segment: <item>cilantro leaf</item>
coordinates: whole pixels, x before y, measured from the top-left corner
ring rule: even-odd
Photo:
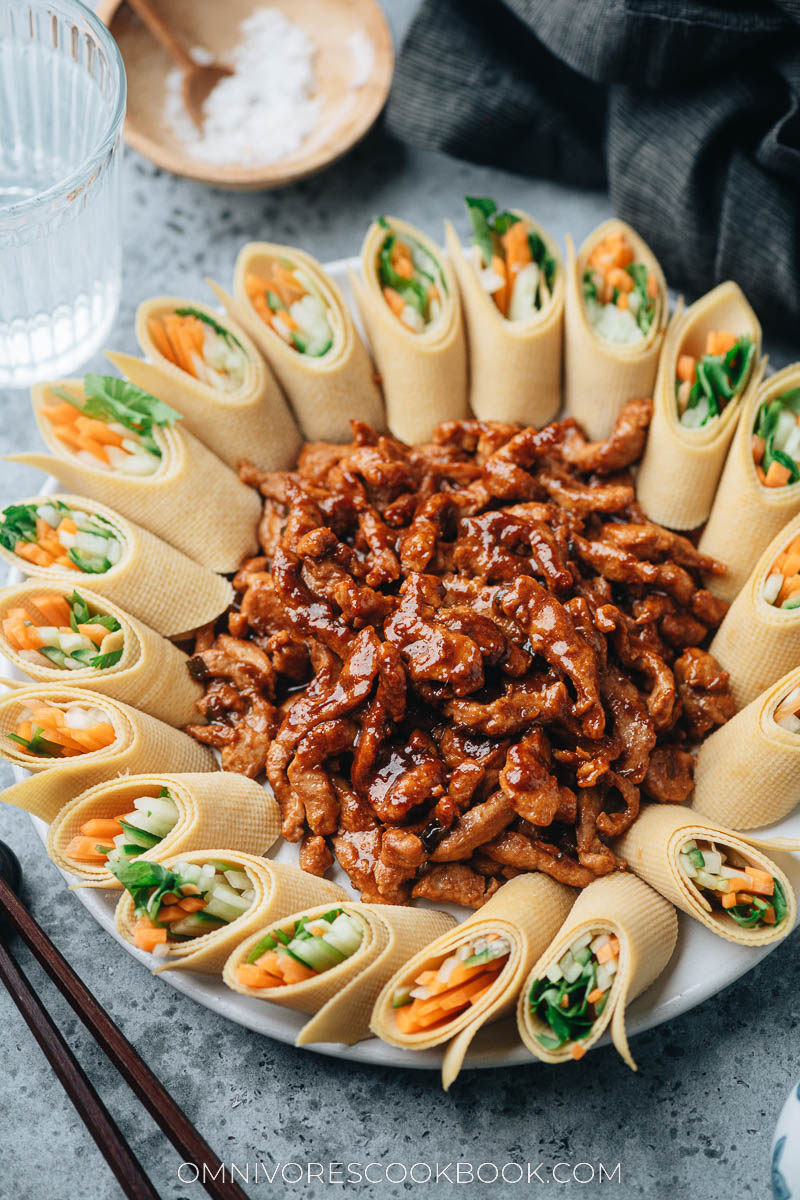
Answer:
[[[163,896],[179,887],[179,878],[177,874],[160,863],[137,860],[130,863],[121,860],[117,862],[109,861],[108,866],[120,883],[130,894],[134,902],[137,915],[147,916],[152,920],[156,921]]]
[[[18,504],[9,506],[3,511],[0,526],[0,545],[13,552],[18,541],[36,542],[36,506],[32,504]]]
[[[124,379],[119,377],[88,374],[83,379],[84,400],[80,401],[77,397],[60,387],[53,387],[53,393],[82,411],[86,416],[106,422],[117,422],[138,435],[145,448],[153,455],[161,458],[161,452],[152,435],[153,426],[168,427],[181,419],[181,415],[164,402]]]

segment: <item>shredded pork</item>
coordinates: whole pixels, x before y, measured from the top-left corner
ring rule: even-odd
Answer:
[[[234,581],[239,598],[212,641],[205,630],[189,669],[207,685],[202,707],[209,723],[189,731],[221,752],[223,766],[256,777],[265,772],[282,808],[284,838],[301,844],[300,865],[321,875],[336,858],[366,901],[407,904],[414,896],[480,907],[507,877],[537,869],[578,888],[623,866],[612,844],[636,819],[642,802],[682,803],[692,790],[692,745],[733,714],[727,677],[704,647],[725,610],[702,586],[702,574],[724,570],[682,537],[648,522],[637,506],[630,468],[641,454],[652,407],[639,400],[625,408],[607,442],[589,444],[571,419],[538,430],[488,422],[451,422],[438,427],[430,444],[410,447],[354,421],[352,445],[305,445],[295,471],[263,474],[244,462],[240,477],[264,495],[260,556],[244,563]]]

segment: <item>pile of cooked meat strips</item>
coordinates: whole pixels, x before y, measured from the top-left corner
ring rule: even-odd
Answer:
[[[281,805],[284,838],[300,844],[300,865],[321,876],[336,858],[365,902],[399,904],[420,897],[478,908],[511,876],[537,870],[578,888],[623,866],[613,842],[636,820],[642,803],[683,803],[692,791],[693,746],[734,714],[727,676],[704,647],[728,607],[704,587],[703,578],[724,570],[685,538],[649,522],[636,503],[631,467],[641,455],[651,414],[650,401],[629,403],[606,442],[588,443],[572,419],[537,429],[472,420],[440,424],[431,443],[412,447],[354,420],[352,444],[307,443],[293,472],[263,473],[241,463],[240,477],[265,497],[258,538],[264,554],[246,561],[233,581],[239,600],[217,626],[200,632],[190,670],[207,688],[200,706],[209,723],[189,728],[195,738],[220,750],[223,768],[256,777],[265,772]]]

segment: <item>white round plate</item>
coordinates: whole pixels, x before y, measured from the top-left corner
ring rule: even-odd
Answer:
[[[721,939],[687,916],[679,912],[679,939],[671,962],[653,986],[628,1008],[627,1033],[632,1036],[679,1016],[735,982],[783,942],[758,949],[748,949]],[[229,990],[220,979],[176,971],[166,972],[153,979],[153,987],[169,985],[204,1006],[258,1034],[291,1044],[308,1017]],[[406,1052],[373,1038],[352,1046],[317,1044],[303,1049],[353,1061],[408,1068],[435,1069],[441,1066],[442,1051]],[[535,1060],[521,1044],[512,1019],[492,1027],[492,1044],[483,1049],[481,1033],[476,1039],[464,1065],[479,1068],[532,1064]],[[75,894],[103,928],[148,969],[150,956],[131,947],[116,935],[113,919],[118,894],[79,888]],[[358,258],[337,260],[326,267],[341,288],[352,310],[356,312],[346,268],[358,269]],[[800,810],[768,831],[772,834],[800,838]],[[777,856],[796,890],[800,891],[800,859],[783,853]],[[297,865],[297,846],[282,842],[267,856]],[[47,826],[37,818],[31,818],[42,841],[46,841]],[[353,892],[344,873],[337,866],[332,877]],[[22,574],[12,570],[8,583],[20,582]],[[464,917],[465,910],[448,906],[453,915]],[[54,479],[42,491],[56,490]],[[62,872],[67,883],[73,878]]]

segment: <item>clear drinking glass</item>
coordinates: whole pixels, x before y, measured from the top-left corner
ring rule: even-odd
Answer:
[[[126,86],[122,58],[107,28],[79,0],[0,0],[0,387],[15,387],[68,373],[98,350],[115,318],[121,288],[120,208],[120,169]]]

